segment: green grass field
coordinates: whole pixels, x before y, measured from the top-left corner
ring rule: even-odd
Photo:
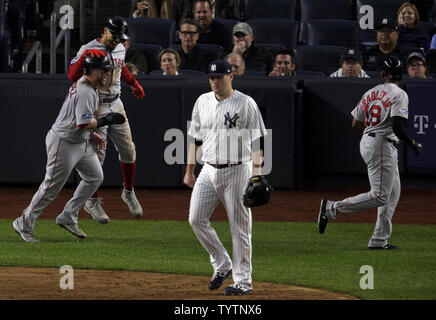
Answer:
[[[436,299],[436,225],[394,225],[391,242],[402,247],[400,251],[370,251],[366,249],[374,224],[329,223],[325,235],[318,235],[316,223],[253,222],[253,281],[264,281],[327,289],[350,294],[363,299]],[[37,220],[35,236],[42,241],[36,244],[23,242],[12,230],[12,219],[1,219],[0,224],[0,266],[13,266],[58,267],[71,264],[74,268],[132,270],[211,276],[212,271],[208,256],[197,240],[187,221],[149,221],[139,220],[112,221],[107,225],[100,225],[91,220],[81,220],[80,225],[89,237],[84,240],[79,240],[55,224],[53,220]],[[374,271],[374,289],[362,290],[359,285],[361,277],[360,268],[365,265],[371,266]],[[212,222],[225,246],[231,251],[231,239],[227,222]]]

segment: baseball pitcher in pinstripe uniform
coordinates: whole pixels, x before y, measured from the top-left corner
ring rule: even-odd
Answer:
[[[252,221],[251,210],[243,205],[243,192],[252,175],[260,175],[263,155],[262,143],[258,143],[261,138],[267,134],[262,117],[255,101],[250,97],[232,88],[232,66],[224,60],[215,60],[209,66],[209,80],[212,91],[201,95],[197,100],[193,109],[191,125],[187,134],[196,140],[190,146],[184,182],[188,186],[193,188],[190,205],[189,216],[189,221],[197,237],[210,256],[210,260],[214,270],[214,274],[209,284],[209,289],[214,290],[219,288],[227,277],[232,273],[234,284],[224,289],[224,295],[243,295],[252,293],[252,266],[251,262],[252,250],[251,240],[252,230]],[[233,244],[233,260],[229,255],[210,223],[210,218],[215,208],[221,201],[227,213],[231,231]],[[202,147],[202,161],[204,165],[197,179],[194,174],[197,150]]]

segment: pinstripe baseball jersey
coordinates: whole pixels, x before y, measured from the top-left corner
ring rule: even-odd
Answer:
[[[90,82],[83,77],[71,86],[63,104],[59,114],[55,122],[52,126],[52,130],[60,137],[72,143],[80,143],[90,139],[90,130],[82,130],[77,126],[89,124],[95,116],[98,106],[99,98],[97,89],[93,87]]]
[[[203,162],[218,164],[246,162],[251,161],[251,143],[263,136],[267,135],[264,123],[256,102],[251,97],[236,90],[234,90],[231,96],[221,101],[217,100],[213,91],[201,95],[197,100],[193,108],[191,124],[188,133],[192,137],[203,142],[202,147],[203,156],[202,157]]]
[[[368,91],[364,94],[356,107],[351,113],[356,120],[363,122],[366,126],[363,134],[372,133],[376,133],[381,134],[387,138],[394,140],[398,140],[398,139],[393,132],[391,124],[391,117],[398,116],[408,119],[408,96],[406,92],[393,83],[385,83],[377,86]]]
[[[76,63],[80,58],[85,50],[91,49],[95,49],[100,50],[106,52],[108,57],[110,58],[111,64],[115,66],[115,68],[112,72],[112,76],[107,83],[106,88],[99,90],[99,94],[102,99],[106,96],[112,96],[121,93],[121,71],[125,64],[125,47],[120,43],[116,46],[114,50],[110,50],[105,47],[98,39],[95,39],[82,46],[77,53],[76,57],[71,61],[71,65],[72,64]]]

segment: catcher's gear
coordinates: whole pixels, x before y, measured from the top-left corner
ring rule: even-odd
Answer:
[[[258,175],[250,178],[243,197],[243,203],[245,207],[254,207],[261,206],[269,202],[271,192],[273,189],[267,182],[263,175]]]
[[[415,141],[415,142],[412,146],[412,148],[415,154],[418,155],[422,152],[423,148],[423,145],[422,144]]]
[[[115,67],[111,64],[110,59],[106,56],[99,56],[101,57],[96,56],[86,55],[83,61],[83,67],[85,74],[89,74],[90,69],[101,69],[106,71],[111,70],[113,70]]]
[[[386,76],[391,75],[392,76],[392,80],[395,80],[400,81],[402,78],[402,64],[400,60],[397,57],[393,56],[388,56],[385,60],[383,64],[383,70]]]
[[[118,38],[122,41],[128,40],[129,38],[130,37],[126,34],[128,31],[127,27],[127,23],[125,19],[119,16],[114,16],[116,17],[109,17],[106,22],[105,27],[111,32],[114,37]]]
[[[97,127],[106,126],[104,125],[120,124],[124,123],[126,120],[124,116],[120,113],[109,113],[107,116],[97,119]]]

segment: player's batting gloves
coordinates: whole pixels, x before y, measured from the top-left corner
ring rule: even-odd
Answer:
[[[412,147],[413,150],[416,155],[418,155],[422,152],[423,148],[423,145],[422,144],[415,141],[414,142],[414,143]]]
[[[83,52],[82,57],[87,56],[85,55],[90,55],[92,57],[101,57],[106,56],[106,52],[96,49],[88,49]]]
[[[124,116],[120,113],[109,113],[107,116],[97,119],[97,127],[106,126],[104,125],[120,124],[124,123],[126,120]]]
[[[145,94],[143,89],[141,85],[140,85],[138,81],[135,81],[135,84],[131,86],[132,91],[134,96],[138,99],[140,99],[144,98]]]

